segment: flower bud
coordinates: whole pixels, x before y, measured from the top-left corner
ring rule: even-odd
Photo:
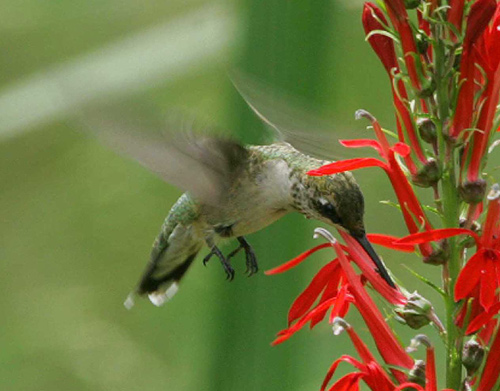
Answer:
[[[395,309],[396,314],[403,320],[405,324],[414,329],[418,329],[430,323],[432,314],[432,304],[427,300],[415,292],[410,295],[407,302],[404,307],[400,307]]]
[[[434,122],[428,118],[420,118],[417,122],[418,129],[420,137],[426,142],[430,144],[436,142],[437,137],[436,130],[436,126]]]
[[[437,183],[440,179],[442,175],[442,171],[440,166],[436,160],[431,157],[420,170],[416,174],[412,175],[412,183],[417,186],[426,188],[431,186]]]
[[[428,37],[424,34],[420,32],[416,34],[416,43],[419,54],[426,54],[429,47],[429,41]]]
[[[438,248],[434,249],[432,253],[423,259],[423,262],[426,264],[434,265],[438,266],[447,263],[450,255],[448,242],[446,240],[442,240],[439,244]]]
[[[426,82],[422,85],[421,89],[417,92],[417,96],[420,98],[425,99],[431,97],[436,89],[437,85],[435,80],[432,77],[430,80],[426,80]]]
[[[472,376],[477,370],[481,366],[484,356],[484,347],[475,340],[470,340],[465,343],[462,354],[462,362],[464,366],[467,370],[468,376]]]
[[[419,0],[404,0],[405,8],[408,9],[414,9],[416,8],[420,5],[421,1]]]
[[[473,221],[470,225],[470,227],[466,227],[465,224],[467,220],[468,219],[462,218],[461,218],[459,222],[460,229],[461,228],[468,228],[475,233],[479,235],[481,235],[481,224],[477,221]],[[473,237],[469,236],[467,236],[461,241],[461,245],[462,245],[466,248],[471,248],[477,245]]]
[[[425,374],[426,363],[422,360],[416,360],[413,367],[411,369],[408,374],[408,381],[411,382],[415,383],[424,387],[426,383]]]
[[[486,192],[486,188],[487,184],[485,180],[481,179],[476,180],[471,182],[467,181],[459,186],[459,191],[460,195],[464,202],[471,204],[477,204],[483,200]]]

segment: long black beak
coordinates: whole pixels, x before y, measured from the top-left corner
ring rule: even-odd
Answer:
[[[389,275],[384,265],[365,235],[361,236],[356,236],[352,235],[365,251],[370,257],[377,267],[377,271],[381,276],[391,287],[396,288],[396,286]]]

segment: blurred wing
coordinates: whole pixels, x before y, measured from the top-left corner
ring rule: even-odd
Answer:
[[[248,151],[244,146],[233,140],[219,136],[212,136],[204,134],[184,133],[173,132],[169,129],[163,132],[155,131],[139,131],[130,129],[130,123],[114,119],[104,119],[86,115],[85,123],[86,127],[108,146],[120,153],[133,158],[166,181],[190,193],[198,200],[214,206],[223,205],[232,183],[237,180],[245,166],[248,156]]]
[[[305,154],[322,159],[335,160],[348,157],[351,151],[344,148],[338,142],[339,133],[347,134],[346,130],[340,132],[337,126],[334,131],[331,123],[319,118],[301,104],[291,97],[281,93],[250,76],[239,72],[233,72],[230,77],[234,85],[242,97],[258,117],[269,127],[274,130],[276,137],[279,141],[286,141]]]

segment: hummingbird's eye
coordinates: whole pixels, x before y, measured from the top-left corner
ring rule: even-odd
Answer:
[[[335,224],[342,224],[342,220],[339,216],[333,204],[329,203],[324,204],[320,202],[319,207],[319,211],[321,215],[327,218],[333,222]]]

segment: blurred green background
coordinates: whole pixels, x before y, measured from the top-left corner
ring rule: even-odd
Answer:
[[[176,298],[159,310],[143,299],[129,312],[121,304],[140,276],[160,224],[181,192],[78,131],[71,119],[71,111],[87,104],[148,101],[159,113],[178,106],[218,127],[231,129],[249,143],[264,129],[245,106],[228,79],[227,70],[242,69],[298,97],[345,128],[364,129],[366,124],[354,122],[353,113],[359,108],[369,109],[388,127],[395,124],[387,78],[364,38],[360,21],[362,1],[205,1],[201,0],[135,1],[128,0],[68,1],[3,0],[0,5],[0,306],[0,389],[5,390],[252,390],[317,390],[331,362],[341,354],[354,352],[346,336],[334,337],[326,321],[311,332],[305,329],[283,345],[270,347],[275,333],[285,327],[288,307],[331,254],[319,254],[285,275],[244,277],[244,260],[237,257],[235,282],[227,283],[217,262],[202,268],[201,259],[191,268]],[[312,246],[312,229],[317,225],[298,215],[290,215],[268,228],[248,237],[258,254],[262,270],[276,266]],[[406,231],[396,210],[379,204],[379,200],[395,199],[383,172],[372,168],[356,174],[366,196],[366,223],[369,231],[401,235]],[[402,260],[437,282],[439,269],[418,264],[416,257],[380,250],[390,268],[413,289],[423,289],[401,265]],[[348,318],[362,334],[367,329],[353,310]],[[401,329],[402,342],[407,344],[413,332]],[[345,131],[331,137],[350,137]],[[435,338],[433,329],[424,330]]]

